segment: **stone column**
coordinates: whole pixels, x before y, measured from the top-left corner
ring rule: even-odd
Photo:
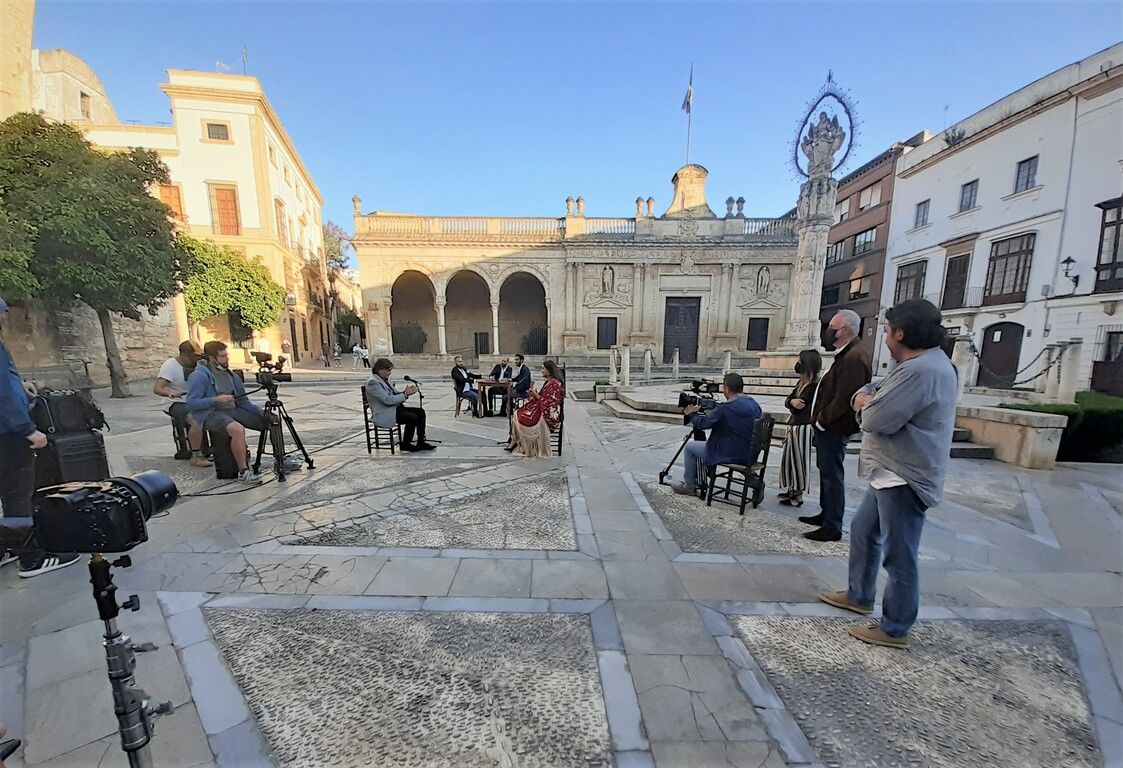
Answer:
[[[618,386],[618,374],[616,364],[616,348],[614,345],[609,351],[609,382],[610,386]]]
[[[732,367],[732,351],[726,351],[725,353],[723,367],[723,376],[727,374],[731,371]]]
[[[814,347],[818,342],[819,312],[826,258],[827,236],[832,223],[838,183],[828,175],[810,179],[802,185],[798,209],[800,214],[796,226],[798,242],[788,307],[788,318],[783,343],[785,347],[793,350]]]
[[[492,316],[492,355],[499,355],[499,302],[491,302]]]
[[[952,355],[952,362],[958,372],[958,391],[960,395],[967,386],[972,386],[975,366],[975,359],[971,349],[972,336],[968,335],[961,335],[956,338]]]
[[[442,355],[447,355],[446,338],[445,309],[446,302],[444,298],[440,298],[435,301],[437,314],[438,336],[438,353]]]
[[[738,290],[737,269],[737,265],[731,262],[728,265],[729,274],[727,282],[726,302],[723,332],[728,334],[734,332],[733,323],[733,316]]]
[[[565,328],[572,331],[575,322],[574,313],[574,298],[576,291],[574,286],[575,280],[575,265],[567,263],[565,266],[565,311],[566,315],[565,322]]]
[[[1043,375],[1039,375],[1034,382],[1035,391],[1044,395],[1047,385],[1049,376],[1051,372],[1050,367],[1054,359],[1054,349],[1052,345],[1046,345],[1042,353],[1041,362],[1040,366],[1042,371],[1046,371]]]
[[[1058,395],[1058,391],[1061,373],[1060,368],[1063,363],[1063,359],[1055,365],[1044,378],[1045,382],[1044,394],[1047,401],[1056,401]],[[1048,356],[1051,361],[1057,361],[1058,356],[1063,356],[1065,353],[1065,345],[1061,343],[1059,344],[1052,344],[1048,346],[1049,351]]]
[[[545,302],[546,306],[546,354],[549,355],[553,346],[552,341],[553,320],[552,315],[552,304],[548,295]]]
[[[651,380],[652,358],[652,353],[650,348],[644,350],[644,377],[645,383]]]
[[[646,326],[646,293],[647,263],[641,262],[638,266],[638,277],[633,288],[633,301],[639,306],[639,331],[643,332]]]
[[[1075,403],[1075,395],[1080,383],[1078,379],[1081,356],[1082,338],[1071,338],[1064,352],[1064,356],[1060,365],[1060,378],[1058,394],[1058,400],[1062,403]]]
[[[392,298],[387,298],[384,303],[384,311],[383,316],[385,319],[384,323],[386,330],[387,348],[390,355],[394,353],[392,334],[391,309],[392,305]],[[371,324],[368,324],[368,334],[366,342],[366,349],[371,349],[372,341],[374,337],[369,330]]]
[[[630,386],[630,346],[626,344],[621,347],[621,384],[626,387]]]

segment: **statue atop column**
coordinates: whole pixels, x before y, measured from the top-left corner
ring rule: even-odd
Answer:
[[[818,122],[810,127],[807,136],[800,142],[801,149],[808,159],[808,169],[807,174],[810,178],[829,176],[833,170],[835,156],[845,141],[846,133],[842,128],[836,115],[828,118],[826,112],[820,111]]]

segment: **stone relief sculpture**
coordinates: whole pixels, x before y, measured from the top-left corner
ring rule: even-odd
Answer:
[[[768,266],[761,266],[758,271],[756,283],[756,293],[759,295],[767,295],[769,291],[771,278],[770,271]]]
[[[756,277],[749,282],[741,283],[738,296],[738,306],[743,308],[764,306],[778,308],[785,306],[788,299],[788,286],[786,277],[772,277],[770,267],[762,266],[758,271]]]
[[[602,269],[601,282],[601,292],[605,295],[610,295],[615,293],[615,269],[611,266],[606,266]]]
[[[801,148],[808,159],[808,176],[812,178],[819,176],[829,176],[833,169],[834,157],[845,140],[846,135],[839,122],[837,116],[828,118],[825,112],[820,112],[818,122],[809,128],[808,135],[801,141]]]

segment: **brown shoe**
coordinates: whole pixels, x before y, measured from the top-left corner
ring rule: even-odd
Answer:
[[[189,462],[189,466],[200,468],[213,467],[213,462],[197,454],[198,455],[193,455]]]
[[[869,615],[872,611],[872,606],[863,606],[852,601],[848,597],[847,591],[843,590],[824,592],[819,593],[818,598],[820,601],[841,609],[864,615]]]
[[[693,496],[697,495],[697,490],[695,489],[688,488],[682,483],[677,483],[671,486],[674,493],[682,495],[689,495]]]
[[[853,637],[869,644],[903,650],[907,650],[911,644],[908,635],[897,637],[889,636],[882,630],[877,622],[869,622],[868,624],[851,627],[847,632]]]

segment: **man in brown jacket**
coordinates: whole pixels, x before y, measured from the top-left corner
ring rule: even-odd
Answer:
[[[860,317],[852,310],[844,309],[837,312],[823,332],[823,347],[836,350],[832,366],[822,379],[816,396],[812,422],[814,426],[818,468],[820,476],[820,515],[799,517],[801,522],[821,527],[802,536],[813,541],[838,541],[841,537],[845,505],[844,457],[848,441],[859,429],[851,403],[854,394],[871,381],[872,375],[870,354],[860,346]]]

